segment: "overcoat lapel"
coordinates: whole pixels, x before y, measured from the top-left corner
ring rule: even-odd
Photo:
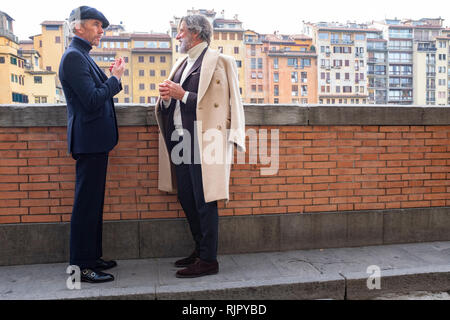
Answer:
[[[199,103],[205,94],[208,88],[215,70],[218,60],[220,54],[217,50],[212,50],[208,48],[204,56],[202,64],[202,70],[200,74],[200,79],[198,93],[197,103]]]

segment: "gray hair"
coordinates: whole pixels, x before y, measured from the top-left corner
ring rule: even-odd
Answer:
[[[207,19],[207,18],[202,15],[189,15],[181,18],[180,25],[184,21],[189,31],[198,35],[201,40],[206,41],[209,45],[211,41],[213,30],[211,23]]]
[[[75,32],[78,27],[79,29],[79,26],[84,24],[87,20],[74,20],[69,22],[69,30],[73,36],[74,34],[75,36]]]

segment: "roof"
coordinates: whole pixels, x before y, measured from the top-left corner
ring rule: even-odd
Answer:
[[[6,16],[7,18],[7,19],[15,21],[13,18],[6,13],[2,11],[0,11],[0,14],[2,14]]]
[[[45,21],[40,24],[42,25],[52,25],[57,26],[64,25],[65,22],[63,21]]]
[[[158,39],[163,40],[161,39],[167,40],[171,40],[171,38],[168,34],[158,33],[134,33],[129,35],[131,39],[149,39],[153,40]]]
[[[306,35],[302,34],[297,34],[289,36],[294,40],[312,40],[312,38]]]
[[[132,53],[172,53],[172,49],[170,48],[133,48],[132,51]]]
[[[381,30],[373,28],[357,28],[339,27],[318,27],[318,30],[334,31],[351,32],[363,32],[378,33],[382,32]]]
[[[241,21],[234,19],[227,19],[219,18],[214,20],[214,23],[242,23]]]

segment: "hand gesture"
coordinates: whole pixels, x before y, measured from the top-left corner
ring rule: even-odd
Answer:
[[[121,56],[121,58],[117,58],[112,64],[110,68],[111,74],[115,76],[120,79],[123,75],[125,70],[125,65],[126,65],[124,60]]]

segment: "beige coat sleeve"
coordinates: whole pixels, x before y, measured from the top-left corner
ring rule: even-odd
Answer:
[[[235,61],[233,57],[229,57],[226,64],[228,81],[230,93],[230,130],[228,140],[229,143],[234,143],[237,147],[239,152],[246,152],[245,135],[245,115],[239,88],[239,84],[237,66]]]

